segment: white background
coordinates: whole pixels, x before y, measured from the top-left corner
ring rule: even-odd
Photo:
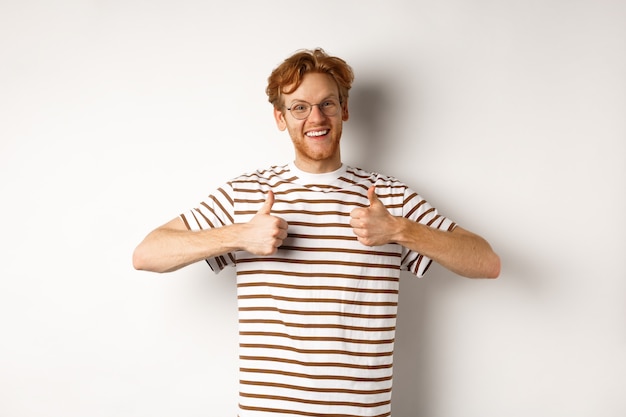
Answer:
[[[320,46],[350,62],[356,74],[343,144],[344,162],[401,178],[452,219],[487,238],[503,260],[499,281],[467,281],[435,265],[424,280],[402,276],[393,409],[396,417],[626,416],[626,237],[626,4],[622,1],[599,0],[291,1],[69,1],[0,0],[0,257],[0,417],[235,416],[237,398],[236,306],[233,270],[214,276],[203,263],[164,276],[132,270],[131,252],[148,231],[193,206],[224,181],[249,170],[289,161],[293,154],[288,136],[276,129],[263,89],[270,71],[295,50]]]

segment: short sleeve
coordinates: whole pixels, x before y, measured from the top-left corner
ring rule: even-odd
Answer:
[[[442,231],[451,231],[457,226],[454,222],[447,218],[439,214],[437,210],[418,194],[409,188],[407,188],[404,193],[403,210],[403,216],[414,221]],[[406,270],[421,278],[426,272],[433,261],[429,258],[405,247],[403,248],[401,266],[403,270]]]
[[[189,231],[197,231],[226,226],[234,223],[234,204],[232,183],[229,182],[211,194],[195,208],[181,214],[180,217]],[[226,267],[235,265],[235,258],[233,253],[229,253],[219,256],[205,259],[214,272],[218,273]]]

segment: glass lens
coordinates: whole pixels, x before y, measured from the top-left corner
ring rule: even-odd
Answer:
[[[307,117],[310,113],[311,109],[311,105],[307,103],[301,102],[297,103],[293,103],[289,110],[296,119],[303,119]]]
[[[319,107],[326,116],[332,116],[336,115],[339,109],[339,103],[333,99],[329,99],[319,104]]]
[[[291,105],[288,109],[292,114],[294,118],[302,120],[307,118],[310,114],[313,106],[317,106],[324,115],[329,116],[335,116],[339,112],[340,108],[340,102],[334,99],[329,99],[317,104],[310,104],[306,102],[296,102]]]

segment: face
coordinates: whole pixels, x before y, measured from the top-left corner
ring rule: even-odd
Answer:
[[[331,172],[341,167],[340,142],[343,121],[348,121],[348,113],[347,100],[345,100],[340,111],[334,116],[326,116],[318,106],[313,106],[310,115],[304,120],[295,119],[288,109],[295,102],[306,102],[312,104],[318,104],[329,98],[339,99],[338,86],[330,75],[317,73],[309,73],[304,76],[301,84],[295,91],[290,94],[283,95],[284,108],[274,110],[274,115],[278,128],[282,131],[287,130],[293,143],[295,151],[295,163],[298,168],[307,172],[316,173]]]

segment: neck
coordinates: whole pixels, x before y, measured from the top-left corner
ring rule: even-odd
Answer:
[[[341,167],[342,163],[340,158],[337,158],[337,160],[311,161],[305,161],[297,157],[294,162],[295,166],[302,171],[313,174],[319,174],[331,172],[335,171]]]

